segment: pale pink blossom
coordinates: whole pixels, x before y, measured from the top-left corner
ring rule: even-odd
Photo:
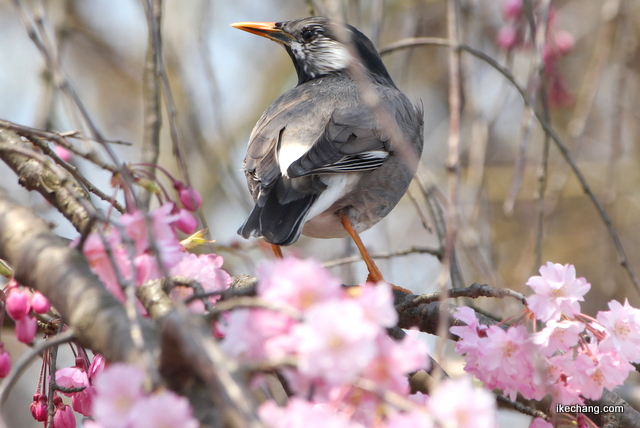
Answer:
[[[428,406],[435,419],[441,426],[461,428],[496,428],[496,405],[494,396],[484,389],[475,389],[472,384],[471,378],[465,377],[458,379],[446,379],[440,385],[431,395]]]
[[[179,396],[171,392],[164,392],[140,399],[136,402],[131,411],[131,422],[129,428],[197,428],[201,425],[193,417],[191,408],[187,399]]]
[[[257,285],[257,294],[267,300],[279,303],[286,303],[300,310],[305,310],[314,304],[343,297],[343,292],[340,282],[316,260],[310,259],[305,260],[292,257],[287,257],[271,263],[266,263],[259,266],[258,271],[259,281]]]
[[[289,334],[295,322],[291,317],[281,312],[264,309],[238,309],[231,312],[227,317],[227,322],[223,329],[225,336],[221,343],[222,349],[229,355],[245,362],[255,362],[265,359],[277,359],[294,352],[295,343]]]
[[[604,327],[607,333],[607,337],[599,343],[599,349],[603,352],[616,351],[621,357],[626,359],[631,362],[640,362],[640,320],[640,310],[630,306],[626,298],[623,306],[616,299],[609,302],[609,311],[602,311],[598,312],[597,317],[598,322]]]
[[[34,312],[38,314],[44,314],[48,312],[50,308],[50,304],[48,300],[41,292],[35,291],[31,298],[31,306]]]
[[[6,377],[9,373],[11,369],[11,359],[10,355],[4,348],[4,344],[0,341],[0,378]]]
[[[198,255],[186,253],[180,262],[170,270],[170,275],[174,277],[183,276],[196,281],[201,285],[204,292],[222,291],[228,288],[231,283],[231,276],[221,268],[223,263],[223,257],[213,254]],[[174,287],[170,294],[171,299],[181,298],[184,299],[193,295],[193,289],[189,287]],[[189,306],[193,311],[202,313],[204,309],[203,301],[197,300],[192,302]],[[212,296],[208,298],[210,303],[214,304],[221,296]]]
[[[375,284],[367,283],[358,288],[359,294],[356,299],[364,309],[366,317],[371,321],[376,323],[382,327],[394,327],[398,321],[398,314],[395,308],[393,292],[390,284],[382,281]]]
[[[572,317],[580,313],[579,301],[584,301],[583,297],[592,286],[583,278],[576,278],[575,266],[569,264],[565,265],[555,264],[549,262],[540,268],[540,276],[532,276],[527,283],[533,290],[535,294],[527,298],[528,307],[535,315],[537,319],[545,322],[551,319],[559,320],[562,314]]]
[[[565,352],[579,343],[580,334],[585,330],[585,324],[576,321],[566,320],[558,322],[554,320],[549,320],[544,329],[539,332],[532,335],[531,339],[533,343],[541,347],[541,351],[548,357],[559,351]]]
[[[388,419],[385,426],[387,428],[430,428],[435,427],[433,419],[428,411],[422,410],[416,410],[409,412],[397,413],[390,417]]]
[[[98,276],[105,286],[119,301],[124,302],[125,298],[112,263],[106,252],[103,241],[99,234],[94,232],[88,235],[83,247],[83,252],[93,272]],[[131,278],[131,260],[121,242],[117,230],[110,230],[107,236],[108,243],[112,256],[121,275],[125,279]]]
[[[20,319],[16,321],[16,328],[15,333],[18,340],[23,343],[30,343],[34,339],[37,329],[37,322],[34,317],[29,315]]]
[[[399,341],[393,340],[385,332],[381,332],[376,339],[377,350],[376,355],[363,372],[362,376],[375,382],[377,386],[389,390],[405,395],[409,393],[409,386],[407,374],[422,369],[428,369],[428,365],[426,345],[423,341],[418,340],[415,335],[407,335],[403,340]]]
[[[460,338],[456,343],[455,348],[457,353],[461,354],[476,351],[478,347],[481,337],[486,337],[487,326],[479,324],[476,313],[471,307],[463,306],[458,308],[455,315],[456,319],[466,324],[467,325],[455,326],[450,327],[449,331]]]
[[[304,322],[294,327],[293,335],[297,338],[298,357],[299,357],[298,367],[301,373],[313,377],[321,376],[331,384],[339,384],[352,381],[373,359],[376,352],[376,348],[374,340],[380,330],[379,326],[368,320],[362,307],[356,302],[349,300],[330,301],[314,305],[306,311]]]
[[[143,397],[142,388],[145,374],[141,369],[135,366],[118,363],[105,368],[103,372],[97,377],[95,383],[96,395],[93,401],[93,412],[94,416],[106,428],[119,428],[127,426],[131,421],[131,411],[137,401]]]
[[[574,388],[580,390],[581,395],[586,398],[596,400],[600,399],[602,395],[603,389],[612,389],[623,384],[629,373],[634,370],[634,367],[626,361],[622,361],[610,353],[598,356],[594,352],[591,356],[581,353],[576,357],[575,364],[576,370],[573,377],[569,382]],[[589,346],[592,352],[595,350],[593,346]]]
[[[310,402],[293,396],[289,401],[286,407],[279,407],[272,401],[268,401],[262,404],[259,409],[259,416],[270,428],[324,428],[328,427],[335,428],[356,428],[357,425],[351,423],[345,415],[331,412],[324,406],[318,406]]]
[[[7,315],[8,314],[13,320],[18,321],[27,316],[31,309],[30,298],[28,292],[17,287],[11,287],[5,302]]]

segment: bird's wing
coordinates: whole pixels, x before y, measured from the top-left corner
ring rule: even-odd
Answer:
[[[300,177],[312,174],[356,172],[366,171],[378,168],[389,155],[388,138],[375,125],[375,120],[371,111],[367,107],[336,110],[326,125],[324,131],[313,145],[308,152],[290,165],[287,171],[289,177]]]

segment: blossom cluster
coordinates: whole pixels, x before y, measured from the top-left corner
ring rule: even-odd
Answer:
[[[124,294],[117,274],[125,281],[132,281],[135,271],[135,284],[140,285],[150,280],[163,278],[166,272],[171,277],[184,277],[198,282],[204,292],[219,292],[229,287],[231,279],[228,273],[221,269],[223,258],[214,254],[197,255],[187,252],[178,237],[176,231],[182,219],[173,202],[167,202],[150,213],[149,219],[139,210],[123,214],[120,218],[120,227],[111,227],[105,233],[93,232],[86,239],[83,250],[91,268],[98,276],[112,294],[121,301],[124,301]],[[173,299],[187,298],[194,294],[193,288],[182,286],[175,286],[170,295]],[[200,313],[204,311],[204,304],[198,300],[190,304],[190,309]],[[212,296],[208,299],[213,305],[220,296]]]
[[[316,261],[285,258],[274,263],[262,265],[258,270],[257,294],[269,307],[235,309],[229,314],[222,328],[225,335],[221,346],[227,354],[245,363],[264,363],[278,366],[287,361],[280,369],[293,396],[285,407],[279,407],[271,400],[260,406],[260,416],[272,427],[322,426],[349,427],[381,426],[396,427],[408,426],[431,427],[437,421],[459,422],[456,426],[493,426],[475,421],[467,424],[460,422],[460,417],[467,414],[459,403],[442,405],[448,387],[467,397],[482,405],[482,409],[470,406],[489,421],[493,421],[493,400],[487,392],[474,390],[469,381],[446,384],[430,400],[423,394],[411,395],[406,374],[428,367],[426,346],[410,332],[403,340],[395,341],[388,336],[386,329],[395,326],[397,319],[391,288],[387,283],[367,284],[360,287],[343,288],[338,281]],[[402,411],[381,398],[383,393],[394,394],[409,403],[409,408]],[[374,392],[362,385],[375,385]],[[260,378],[254,384],[260,385]]]
[[[124,364],[114,364],[107,367],[97,378],[95,384],[95,396],[93,400],[93,412],[94,420],[89,420],[84,423],[84,428],[146,428],[169,427],[196,428],[200,426],[197,420],[193,417],[191,409],[187,399],[169,391],[164,390],[153,394],[145,394],[143,387],[145,374],[143,370],[135,366]]]
[[[554,404],[559,403],[566,405],[584,403],[584,399],[596,400],[602,397],[603,389],[611,389],[622,384],[633,369],[631,362],[640,362],[640,354],[636,351],[640,345],[640,310],[632,308],[626,300],[623,305],[614,300],[609,303],[609,311],[600,311],[595,319],[580,313],[580,302],[592,286],[583,278],[577,278],[574,266],[548,263],[540,268],[540,276],[532,276],[527,283],[535,293],[527,299],[528,307],[517,322],[505,329],[503,325],[488,326],[479,324],[476,314],[469,308],[459,308],[456,317],[468,325],[451,327],[450,331],[461,338],[456,345],[456,352],[467,355],[465,370],[484,382],[488,388],[500,388],[514,400],[517,392],[527,399],[539,400],[548,395]],[[544,327],[540,330],[529,333],[523,320],[543,322]]]
[[[546,25],[545,45],[542,52],[547,89],[550,105],[555,106],[567,106],[573,102],[573,98],[566,88],[557,62],[573,49],[575,42],[573,36],[568,32],[557,28],[557,22],[556,11],[553,7],[549,7]],[[505,23],[498,33],[496,39],[498,46],[508,51],[521,47],[527,47],[526,35],[530,28],[530,22],[527,18],[524,6],[524,0],[506,0],[503,4],[503,16]],[[532,13],[541,14],[540,1],[533,1]]]

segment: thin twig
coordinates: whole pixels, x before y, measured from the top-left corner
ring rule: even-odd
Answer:
[[[282,313],[287,315],[293,319],[298,321],[302,319],[302,314],[297,309],[290,305],[275,302],[256,297],[238,297],[230,300],[218,302],[215,307],[208,315],[209,318],[214,318],[218,316],[222,313],[241,308],[260,308]]]
[[[145,8],[148,27],[148,42],[143,77],[144,127],[141,154],[141,161],[148,164],[146,168],[150,174],[155,175],[155,168],[160,152],[160,133],[162,122],[162,117],[160,101],[160,69],[159,52],[161,48],[161,30],[162,8],[159,0],[153,0],[150,7]],[[142,207],[148,210],[151,199],[151,193],[143,189],[140,196]]]
[[[461,297],[476,298],[483,297],[500,298],[511,297],[519,301],[526,306],[526,299],[524,295],[507,288],[496,288],[483,284],[474,283],[470,286],[465,288],[449,289],[443,294],[439,292],[429,293],[424,294],[417,297],[412,301],[401,306],[397,306],[397,311],[402,311],[420,305],[443,300],[449,298],[457,298]]]
[[[69,329],[60,334],[48,339],[39,342],[34,346],[28,350],[16,364],[9,375],[0,384],[0,406],[4,406],[9,393],[19,378],[32,362],[35,358],[39,357],[44,351],[52,347],[65,343],[71,342],[74,338],[73,330]]]
[[[535,114],[538,121],[545,132],[549,135],[576,176],[583,190],[588,196],[605,225],[616,249],[620,265],[626,270],[637,292],[640,294],[640,281],[631,266],[618,234],[609,215],[593,191],[591,187],[566,146],[545,118],[543,113],[536,109]],[[530,100],[527,96],[526,90],[519,84],[514,76],[509,70],[494,59],[482,52],[467,45],[461,44],[458,48],[469,53],[479,59],[485,62],[505,77],[513,86],[518,91],[526,105],[532,105]],[[394,50],[422,45],[436,45],[440,46],[444,43],[433,43],[433,40],[424,40],[424,38],[415,38],[403,41],[401,46],[399,42],[395,44]],[[386,48],[386,52],[391,51]]]
[[[371,253],[370,256],[374,259],[386,259],[413,254],[427,254],[435,256],[439,258],[442,254],[442,250],[426,247],[413,246],[408,248],[390,252]],[[324,268],[330,268],[357,262],[362,260],[362,255],[356,255],[333,260],[323,263]]]

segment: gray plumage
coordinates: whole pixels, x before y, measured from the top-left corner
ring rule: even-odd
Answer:
[[[263,236],[270,244],[289,245],[297,241],[301,233],[312,237],[329,238],[348,236],[341,223],[338,213],[342,210],[358,233],[367,230],[390,212],[406,191],[415,173],[423,145],[423,112],[399,91],[391,79],[371,42],[354,27],[346,27],[381,105],[397,123],[405,142],[409,142],[414,156],[398,155],[398,143],[380,125],[371,110],[362,99],[358,86],[346,70],[350,56],[346,48],[332,35],[332,21],[314,17],[275,24],[271,27],[256,23],[233,24],[238,28],[267,37],[284,45],[293,60],[299,79],[298,85],[275,100],[263,114],[251,133],[244,168],[249,188],[256,205],[238,233],[245,238]]]

